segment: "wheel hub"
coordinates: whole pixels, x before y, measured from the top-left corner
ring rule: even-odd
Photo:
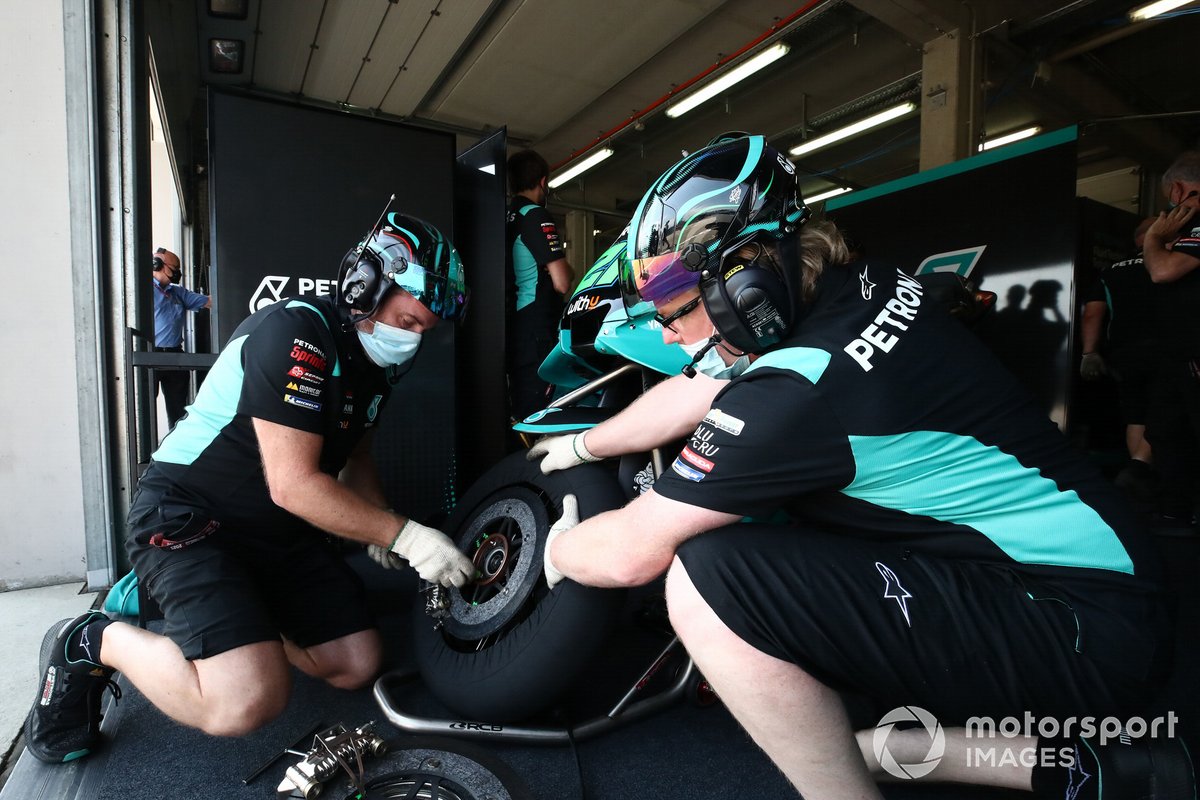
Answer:
[[[504,576],[510,553],[510,544],[508,539],[503,533],[493,533],[486,537],[474,555],[473,562],[481,576],[476,583],[481,586],[488,586],[498,581]]]

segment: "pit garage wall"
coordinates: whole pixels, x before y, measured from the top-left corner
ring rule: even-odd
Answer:
[[[371,229],[394,192],[390,209],[423,218],[454,239],[454,136],[390,122],[214,90],[209,99],[209,143],[214,352],[219,352],[238,324],[253,311],[284,297],[330,295],[342,256]],[[389,500],[399,512],[427,522],[452,506],[459,490],[455,457],[455,325],[441,325],[426,335],[414,366],[395,387],[375,435],[375,455]]]
[[[826,205],[826,212],[862,252],[867,263],[884,262],[914,274],[936,271],[955,271],[998,295],[997,308],[976,327],[976,333],[1030,392],[1052,420],[1066,431],[1072,358],[1074,291],[1073,272],[1077,246],[1076,199],[1076,129],[1071,127],[879,186],[832,199]]]
[[[6,31],[4,48],[0,48],[0,91],[6,102],[6,123],[0,127],[0,172],[7,190],[0,195],[0,241],[5,260],[5,291],[0,293],[2,373],[0,403],[0,591],[82,580],[87,570],[85,559],[84,471],[81,465],[81,412],[87,416],[87,374],[76,369],[77,316],[96,313],[88,290],[90,265],[72,263],[87,242],[74,242],[71,226],[71,178],[68,155],[69,75],[73,75],[64,44],[64,2],[31,3],[0,0],[0,30]],[[92,343],[81,332],[78,342],[85,359]]]

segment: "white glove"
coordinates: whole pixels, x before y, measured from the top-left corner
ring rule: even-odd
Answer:
[[[439,530],[419,524],[409,519],[401,529],[387,553],[389,562],[394,557],[406,559],[422,579],[445,586],[462,587],[475,576],[475,566],[455,545],[452,540]]]
[[[530,461],[544,455],[540,468],[543,474],[549,474],[553,471],[567,469],[581,464],[599,461],[601,458],[593,455],[584,444],[584,433],[543,438],[531,447],[526,457]]]
[[[1107,366],[1102,356],[1098,353],[1088,353],[1083,355],[1080,365],[1080,375],[1085,380],[1096,380],[1107,374]]]
[[[574,494],[566,494],[563,499],[563,514],[550,528],[547,535],[544,551],[544,570],[549,589],[553,589],[566,576],[553,565],[551,557],[551,547],[554,541],[558,536],[580,524],[577,500]]]
[[[407,562],[402,558],[385,547],[379,545],[371,544],[367,546],[367,550],[369,557],[381,566],[387,569],[399,569],[407,566]]]

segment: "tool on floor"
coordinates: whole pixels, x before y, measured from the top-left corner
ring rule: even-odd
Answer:
[[[310,800],[320,794],[325,783],[343,773],[361,796],[365,792],[363,756],[383,756],[387,751],[387,744],[373,729],[374,721],[351,730],[339,723],[316,735],[307,753],[292,753],[303,756],[302,760],[286,770],[284,778],[277,789],[277,797],[282,798],[300,797]]]

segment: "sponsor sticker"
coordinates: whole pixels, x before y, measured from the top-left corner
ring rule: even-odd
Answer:
[[[294,360],[302,364],[307,364],[318,370],[324,370],[327,365],[326,359],[298,346],[293,346],[289,356]]]
[[[354,408],[353,404],[345,404],[343,407],[343,413],[348,414],[353,414]]]
[[[298,339],[294,339],[293,344],[299,346],[324,358],[325,356],[323,350],[306,341]]]
[[[697,454],[687,447],[680,452],[680,457],[689,462],[690,464],[706,473],[711,472],[715,464],[711,461]]]
[[[685,479],[695,482],[701,482],[705,476],[705,473],[696,470],[682,462],[681,458],[677,457],[672,464],[672,470]]]
[[[324,382],[325,378],[323,376],[310,372],[301,366],[297,365],[291,368],[286,374],[305,382],[316,384],[320,384]]]
[[[740,435],[745,425],[744,421],[726,413],[716,408],[712,408],[704,418],[703,422],[732,435],[736,436]]]
[[[309,410],[318,411],[322,408],[321,404],[289,394],[284,394],[283,399],[285,403],[292,404]]]

